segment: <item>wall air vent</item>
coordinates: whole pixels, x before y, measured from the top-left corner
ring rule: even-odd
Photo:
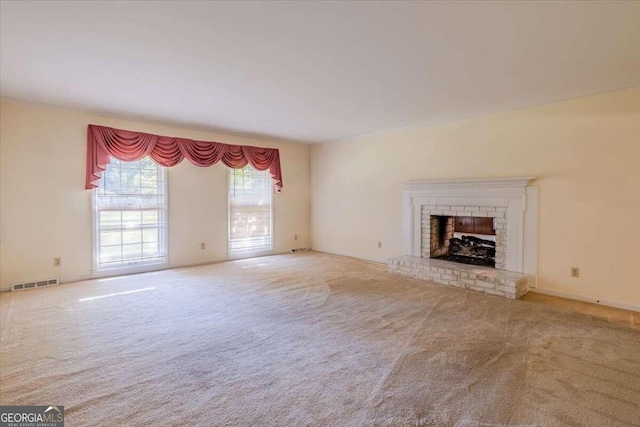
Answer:
[[[307,248],[295,248],[297,249],[293,249],[292,248],[291,253],[306,252],[307,252],[311,249]]]
[[[50,279],[46,279],[12,284],[11,289],[13,291],[31,289],[56,285],[60,283],[58,278],[52,278]]]

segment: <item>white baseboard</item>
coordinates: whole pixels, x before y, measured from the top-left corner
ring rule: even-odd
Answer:
[[[554,290],[538,288],[531,288],[530,291],[533,292],[558,297],[606,306],[633,311],[640,312],[640,304],[625,303],[621,302],[595,298],[572,294]]]
[[[288,252],[263,251],[259,253],[248,252],[229,257],[212,260],[199,263],[183,264],[159,264],[143,266],[137,269],[118,269],[106,270],[89,274],[63,277],[60,278],[60,284],[64,284],[90,280],[102,279],[115,277],[149,273],[175,269],[195,267],[231,261],[235,261],[248,258],[253,258],[277,255],[291,254]],[[0,292],[7,292],[11,291],[11,284],[0,288]]]
[[[389,257],[374,258],[365,256],[348,254],[334,251],[327,251],[325,250],[312,248],[310,251],[326,254],[332,255],[336,255],[351,258],[372,262],[380,264],[387,264]]]

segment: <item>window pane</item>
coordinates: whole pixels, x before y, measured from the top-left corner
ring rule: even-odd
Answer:
[[[142,245],[138,244],[126,245],[126,244],[122,246],[123,254],[123,260],[134,260],[142,258]]]
[[[110,227],[114,227],[121,228],[121,218],[122,212],[118,211],[103,211],[99,213],[100,221],[100,227],[103,228]]]
[[[99,255],[101,263],[108,263],[121,260],[121,246],[113,246],[111,247],[104,247],[100,248],[100,255]]]
[[[143,253],[144,258],[157,257],[161,254],[160,253],[159,247],[157,242],[153,242],[155,243],[143,243],[142,247]]]
[[[142,212],[142,223],[147,226],[157,226],[159,222],[159,211],[157,210],[147,210]]]
[[[122,242],[121,235],[121,231],[101,231],[100,236],[101,246],[110,245],[120,245]]]
[[[142,241],[142,230],[138,229],[139,230],[123,230],[122,235],[122,243],[125,244],[141,243]]]
[[[128,229],[135,228],[139,228],[141,225],[142,215],[142,211],[124,211],[122,214],[122,222],[123,227]]]
[[[157,242],[160,240],[159,237],[159,229],[157,228],[148,228],[150,229],[145,229],[142,231],[143,235],[143,242],[147,243],[152,242]]]

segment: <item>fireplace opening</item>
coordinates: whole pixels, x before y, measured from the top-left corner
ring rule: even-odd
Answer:
[[[482,217],[439,216],[431,215],[431,240],[430,257],[467,264],[491,267],[495,268],[496,236],[494,218]]]

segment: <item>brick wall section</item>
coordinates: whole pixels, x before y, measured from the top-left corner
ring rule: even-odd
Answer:
[[[503,207],[479,206],[460,206],[438,205],[422,205],[421,214],[421,233],[422,245],[421,256],[428,259],[431,255],[432,245],[432,223],[431,216],[462,216],[485,217],[495,218],[496,228],[496,247],[495,268],[503,270],[506,268],[506,248],[507,242],[506,238],[507,228],[507,208]]]
[[[430,218],[430,256],[437,257],[448,253],[450,243],[449,240],[453,237],[454,231],[454,217],[450,216],[446,216],[440,217],[436,216]],[[444,227],[443,234],[444,232],[444,240],[441,245],[438,236],[441,227]],[[447,222],[443,224],[444,220]]]
[[[429,258],[431,251],[432,247],[431,238],[431,215],[429,210],[426,210],[426,206],[424,204],[421,209],[421,257]]]
[[[388,260],[387,272],[391,273],[431,281],[439,284],[467,289],[482,293],[513,299],[517,299],[529,292],[531,279],[528,275],[499,270],[488,267],[471,266],[443,260],[420,257],[405,256]]]

